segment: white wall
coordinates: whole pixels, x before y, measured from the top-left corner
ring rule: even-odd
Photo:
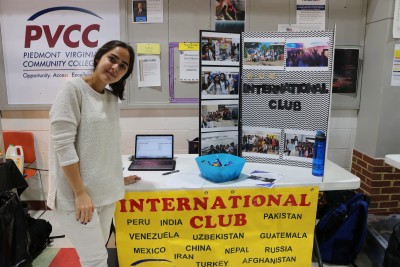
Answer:
[[[357,120],[358,110],[332,110],[330,116],[330,124],[328,134],[329,134],[328,147],[328,159],[342,167],[350,171],[351,165],[352,150],[354,147],[356,134]]]
[[[121,121],[122,139],[121,150],[122,154],[132,154],[134,150],[134,135],[141,133],[173,133],[175,137],[175,154],[184,154],[188,153],[188,140],[191,140],[198,136],[198,109],[189,109],[187,110],[121,110]],[[328,158],[340,166],[346,169],[350,170],[352,148],[353,150],[357,121],[357,110],[332,110],[331,115],[328,149]],[[49,131],[50,125],[48,111],[2,111],[3,117],[1,120],[3,130],[14,130],[33,131],[35,138],[38,160],[38,167],[48,169],[48,159]],[[37,180],[33,180],[29,182],[29,187],[23,195],[22,199],[28,200],[35,200],[39,199],[39,184]],[[43,172],[43,179],[45,186],[45,190],[47,193],[47,172]]]
[[[400,130],[400,118],[398,108],[400,100],[400,93],[399,86],[391,86],[391,79],[393,64],[393,56],[395,44],[398,43],[398,39],[393,38],[392,27],[393,29],[394,0],[385,1],[373,0],[368,0],[368,8],[365,41],[364,64],[362,80],[362,97],[360,103],[357,128],[359,129],[356,140],[355,147],[357,150],[374,158],[383,158],[388,154],[395,154],[399,153],[400,147],[400,141],[398,137]]]

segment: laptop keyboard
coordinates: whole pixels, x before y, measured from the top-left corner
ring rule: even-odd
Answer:
[[[173,167],[174,161],[172,160],[135,160],[132,165],[133,169],[149,169],[147,170],[156,169],[164,169],[171,168],[172,165]]]

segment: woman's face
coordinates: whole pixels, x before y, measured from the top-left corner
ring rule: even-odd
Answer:
[[[122,47],[116,47],[103,55],[98,63],[93,75],[97,75],[100,79],[102,81],[106,84],[110,84],[114,83],[118,81],[127,73],[128,69],[130,56],[128,50]]]
[[[219,82],[220,80],[220,76],[218,75],[216,75],[214,79],[215,82]]]

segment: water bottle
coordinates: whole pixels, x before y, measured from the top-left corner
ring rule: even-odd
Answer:
[[[6,159],[12,159],[15,163],[18,168],[23,175],[24,167],[24,157],[23,150],[21,146],[15,146],[11,144],[10,144],[6,152]]]
[[[326,147],[326,136],[324,132],[322,131],[317,131],[315,138],[314,148],[313,155],[312,171],[312,175],[317,176],[323,176],[324,172],[325,155]]]

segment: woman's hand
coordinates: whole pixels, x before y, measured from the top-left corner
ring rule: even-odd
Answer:
[[[76,210],[75,211],[75,216],[77,220],[78,221],[79,221],[83,224],[87,224],[92,219],[92,215],[94,210],[94,207],[91,199],[85,189],[84,191],[80,192],[75,195],[75,206]]]
[[[92,218],[92,214],[94,210],[94,206],[90,196],[89,196],[83,183],[82,178],[80,172],[80,167],[79,162],[70,165],[64,166],[62,168],[66,178],[74,193],[75,199],[75,219],[83,224],[89,223]]]
[[[141,177],[140,177],[136,175],[130,175],[132,176],[128,176],[124,177],[124,184],[127,185],[135,183],[139,180],[141,180]]]

